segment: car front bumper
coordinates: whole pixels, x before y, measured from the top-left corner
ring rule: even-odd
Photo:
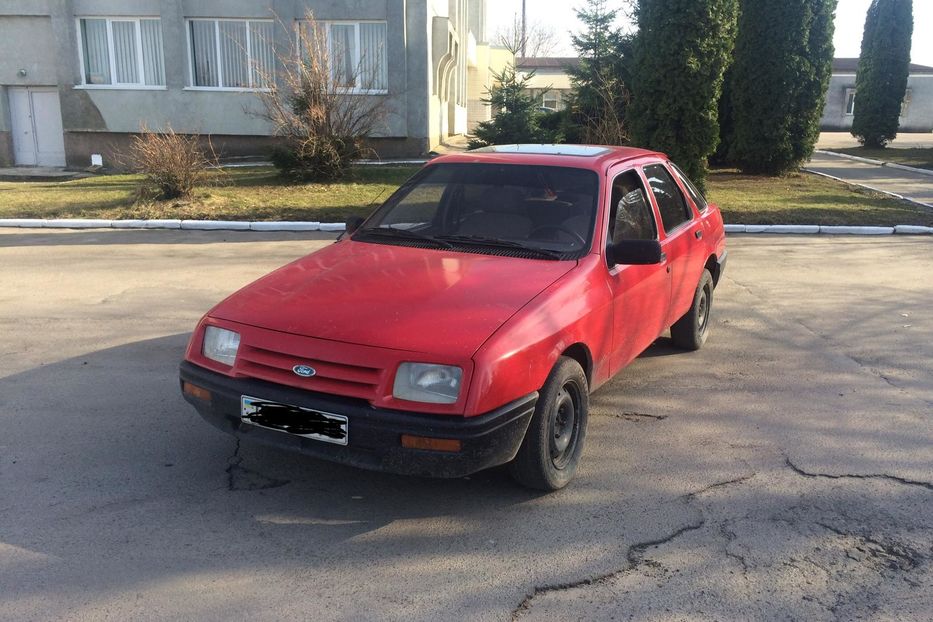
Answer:
[[[532,393],[491,412],[474,417],[447,415],[430,415],[374,408],[364,401],[305,391],[259,380],[227,377],[185,361],[180,365],[180,380],[210,392],[210,400],[195,397],[183,391],[183,395],[209,423],[235,436],[294,451],[318,458],[366,469],[402,474],[435,477],[460,477],[510,461],[517,453],[533,413],[538,394]],[[347,445],[338,445],[245,423],[241,419],[241,398],[243,394],[285,404],[346,416],[348,420],[349,437]],[[402,434],[423,437],[460,440],[461,451],[453,452],[405,448],[401,444]]]

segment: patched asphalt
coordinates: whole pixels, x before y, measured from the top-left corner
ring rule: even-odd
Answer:
[[[579,476],[566,490],[547,495],[521,489],[500,469],[453,481],[407,478],[360,471],[237,441],[204,423],[178,394],[177,369],[190,329],[214,302],[265,272],[329,242],[323,234],[154,231],[35,231],[0,232],[0,618],[10,620],[172,618],[475,620],[544,619],[930,619],[933,615],[933,321],[933,238],[923,237],[845,238],[778,236],[730,237],[730,263],[715,296],[713,335],[700,353],[679,353],[663,337],[628,369],[592,396],[590,430]]]

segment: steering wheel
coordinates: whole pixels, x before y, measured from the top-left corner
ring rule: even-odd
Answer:
[[[544,225],[534,228],[528,235],[532,237],[541,232],[554,231],[565,234],[578,243],[581,248],[586,246],[587,244],[586,240],[579,234],[573,230],[560,225]]]

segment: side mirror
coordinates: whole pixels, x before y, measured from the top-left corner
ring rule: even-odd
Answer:
[[[607,258],[610,266],[621,264],[626,265],[652,265],[662,263],[666,258],[661,249],[660,243],[656,240],[624,240],[610,245],[607,249]]]
[[[359,216],[352,216],[346,219],[345,226],[345,231],[347,235],[354,233],[363,223],[365,219]]]

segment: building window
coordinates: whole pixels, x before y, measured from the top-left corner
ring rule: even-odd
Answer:
[[[906,117],[908,112],[911,101],[911,89],[907,88],[905,92],[905,95],[901,105],[900,113],[900,117]]]
[[[542,97],[541,104],[542,107],[551,111],[557,111],[561,109],[560,104],[560,92],[553,90],[549,90],[544,93]]]
[[[387,22],[318,22],[316,25],[325,38],[324,45],[329,57],[331,77],[335,86],[355,93],[385,94],[388,90],[387,61],[386,43],[387,37]],[[314,37],[316,33],[306,32],[305,37]],[[305,22],[306,29],[309,23]]]
[[[158,18],[127,19],[123,18],[79,18],[80,55],[82,79],[84,85],[143,87],[157,87],[165,85],[165,80],[161,24]]]
[[[273,45],[274,25],[272,20],[238,20],[192,19],[188,22],[190,69],[190,85],[195,88],[240,90],[269,88],[274,69],[274,50]]]
[[[854,115],[855,96],[856,92],[854,88],[846,88],[845,91],[845,115],[850,116]]]

